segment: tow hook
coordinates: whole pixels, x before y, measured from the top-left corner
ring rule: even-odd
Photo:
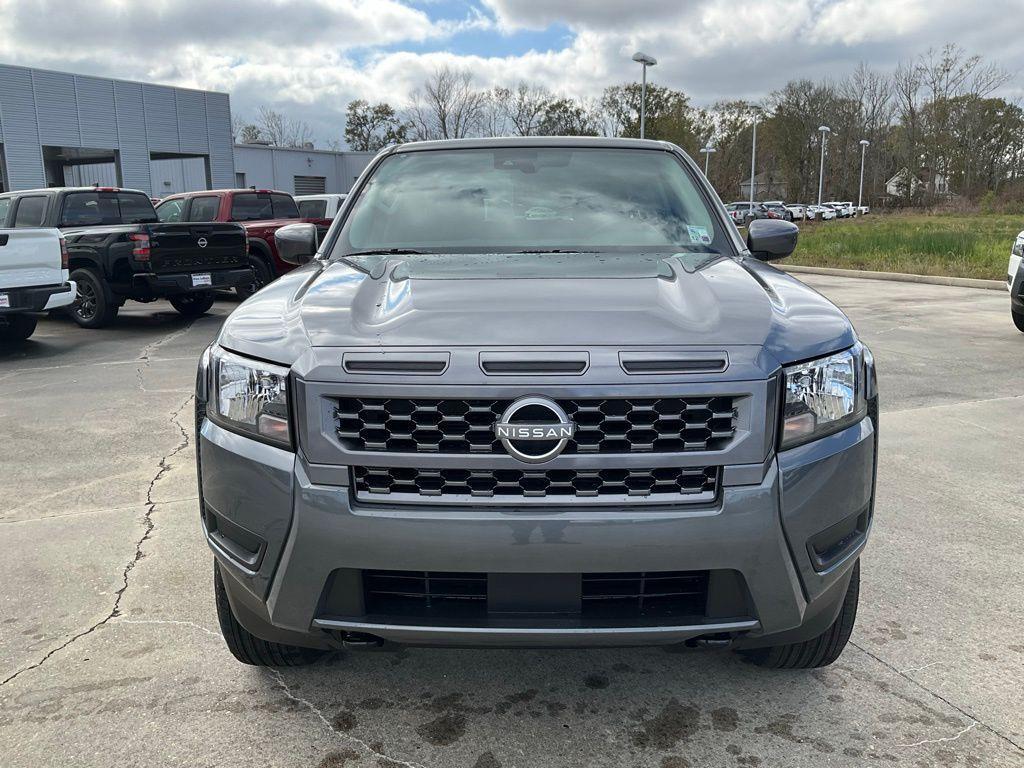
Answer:
[[[342,638],[342,644],[346,649],[359,650],[363,650],[383,647],[384,643],[383,639],[370,634],[357,632],[345,632]]]
[[[686,645],[691,647],[711,649],[725,649],[732,645],[733,638],[726,636],[716,636],[712,635],[699,637],[686,641]]]

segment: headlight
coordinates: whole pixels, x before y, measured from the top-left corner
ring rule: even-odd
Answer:
[[[1024,238],[1018,238],[1015,242],[1013,246],[1011,251],[1012,255],[1017,256],[1024,256]]]
[[[827,357],[790,366],[784,368],[784,397],[780,449],[790,448],[841,430],[863,418],[866,413],[866,404],[863,388],[863,347],[858,346]]]
[[[219,348],[213,348],[211,356],[211,386],[208,403],[208,411],[212,419],[229,428],[290,449],[291,443],[287,396],[288,369],[270,364],[245,358]]]

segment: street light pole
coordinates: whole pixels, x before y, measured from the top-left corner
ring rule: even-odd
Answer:
[[[863,193],[864,170],[865,166],[865,157],[866,149],[870,144],[869,140],[863,139],[859,142],[862,149],[862,153],[860,173],[858,204],[858,215],[862,207]]]
[[[831,130],[828,126],[823,125],[818,128],[822,135],[821,157],[820,164],[818,198],[817,203],[820,207],[822,203],[823,189],[824,167],[827,137]]]
[[[648,66],[653,66],[657,64],[657,60],[655,58],[638,51],[632,56],[632,60],[642,64],[642,84],[640,114],[640,137],[642,140],[645,136],[646,91],[646,71]]]
[[[713,146],[708,145],[703,147],[699,151],[705,155],[705,163],[704,174],[706,178],[708,177],[709,165],[710,154],[714,153],[717,151]]]
[[[759,110],[755,109],[753,115],[754,120],[753,125],[752,147],[749,200],[750,204],[750,213],[753,214],[753,207],[755,199],[755,177],[756,159],[757,127]]]

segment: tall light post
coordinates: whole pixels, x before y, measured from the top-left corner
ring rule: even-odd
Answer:
[[[822,135],[821,146],[821,155],[819,175],[819,183],[817,204],[820,206],[822,203],[823,189],[824,167],[827,139],[827,135],[831,133],[831,129],[827,126],[823,125],[818,128]]]
[[[640,121],[640,137],[642,140],[645,136],[646,89],[646,75],[647,67],[657,65],[657,59],[641,52],[637,52],[632,56],[632,60],[642,65],[642,87],[641,98]]]
[[[705,164],[704,173],[706,178],[708,177],[709,163],[710,154],[714,153],[718,150],[709,145],[702,147],[699,151],[700,153],[705,154]]]
[[[866,149],[870,144],[869,140],[863,139],[859,142],[862,149],[858,202],[858,215],[862,207],[863,193],[863,187]]]
[[[749,203],[750,201],[750,213],[753,214],[753,207],[755,200],[755,176],[756,160],[757,128],[758,120],[761,110],[759,107],[754,107],[753,112],[752,152],[751,159],[750,188]]]

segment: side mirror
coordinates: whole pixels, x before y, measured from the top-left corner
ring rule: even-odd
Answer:
[[[784,258],[790,255],[796,248],[799,232],[799,228],[791,222],[777,219],[755,219],[748,224],[747,245],[753,257],[763,261],[772,261]]]
[[[312,260],[317,250],[318,244],[318,238],[316,225],[308,223],[297,223],[284,226],[277,230],[274,235],[279,257],[288,264],[302,265]]]

